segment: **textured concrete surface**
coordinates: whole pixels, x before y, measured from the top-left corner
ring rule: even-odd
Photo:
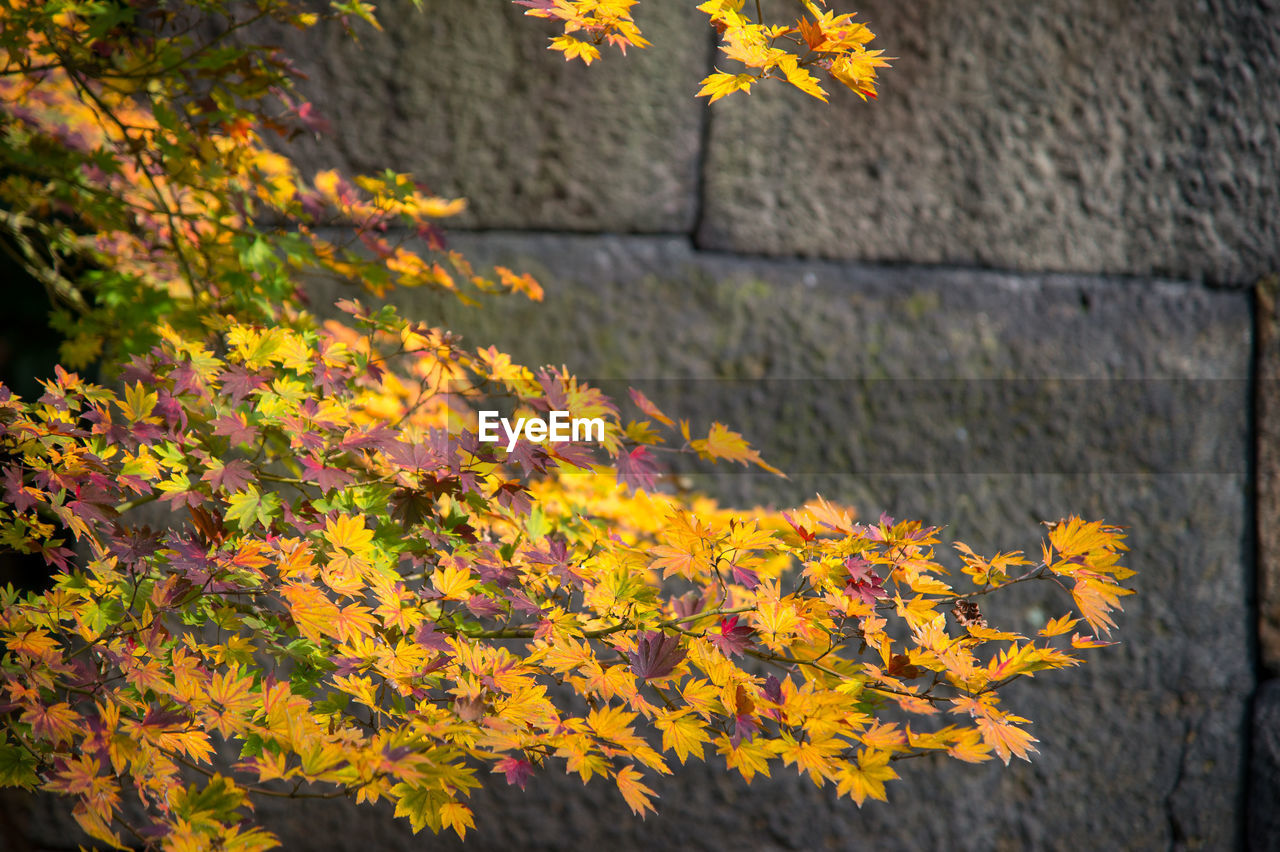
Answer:
[[[900,58],[884,74],[880,102],[866,106],[850,94],[827,106],[776,86],[761,86],[751,98],[732,97],[713,106],[700,244],[709,248],[755,253],[984,266],[1033,271],[1056,270],[1168,276],[1246,285],[1280,266],[1280,7],[1274,0],[1168,0],[1139,4],[1096,0],[1026,3],[1015,0],[868,0],[850,5],[881,37],[873,44]]]
[[[336,24],[305,31],[271,27],[254,29],[252,38],[285,45],[287,54],[310,79],[301,87],[334,129],[318,140],[301,140],[299,161],[310,171],[336,167],[355,172],[409,171],[439,194],[469,197],[470,210],[453,224],[478,227],[536,227],[571,230],[685,232],[693,225],[703,107],[692,96],[709,60],[711,44],[704,16],[688,3],[646,3],[637,16],[653,46],[621,56],[615,51],[589,68],[547,50],[547,39],[558,31],[549,23],[524,17],[523,9],[503,0],[428,3],[422,12],[406,2],[377,4],[384,33],[360,24],[357,44]]]

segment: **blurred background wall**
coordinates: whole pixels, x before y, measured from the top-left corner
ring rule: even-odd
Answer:
[[[794,504],[818,492],[874,516],[919,517],[982,551],[1035,549],[1043,522],[1074,513],[1127,526],[1140,595],[1126,600],[1119,646],[1095,653],[1089,666],[1009,687],[1007,705],[1034,720],[1041,753],[1032,764],[965,766],[918,760],[882,802],[860,808],[785,771],[748,785],[712,764],[658,780],[660,814],[640,821],[612,788],[549,772],[520,792],[493,781],[475,795],[474,850],[825,849],[1280,848],[1280,647],[1280,340],[1274,296],[1280,264],[1280,3],[1237,0],[869,0],[854,6],[895,60],[875,104],[838,92],[827,106],[775,83],[709,107],[692,96],[714,62],[713,37],[693,2],[643,2],[636,12],[652,47],[585,68],[544,50],[551,28],[501,0],[427,0],[425,14],[405,2],[379,3],[384,33],[259,33],[286,43],[332,133],[299,143],[309,168],[412,171],[438,193],[468,196],[469,211],[450,228],[450,241],[473,257],[532,272],[547,290],[542,305],[505,301],[476,310],[414,292],[395,297],[413,317],[449,325],[475,346],[495,344],[526,364],[565,363],[581,378],[634,385],[694,422],[728,421],[791,475],[787,480],[730,471],[694,477],[696,485],[737,506]],[[263,804],[258,814],[296,850],[456,848],[454,837],[421,838],[380,810],[327,803]],[[9,835],[35,848],[75,848],[62,822],[41,803]],[[1031,630],[1063,602],[1036,588],[997,606],[996,621]],[[327,281],[315,289],[317,308],[345,289]]]

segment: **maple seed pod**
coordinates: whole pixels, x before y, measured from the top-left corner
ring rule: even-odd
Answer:
[[[987,622],[981,614],[978,604],[970,600],[962,599],[956,601],[951,611],[959,624],[964,628],[977,627],[987,627]]]

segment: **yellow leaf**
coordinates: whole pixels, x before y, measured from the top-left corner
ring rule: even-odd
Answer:
[[[469,807],[459,802],[453,801],[447,801],[440,806],[439,817],[443,827],[452,828],[461,839],[465,839],[466,829],[475,827],[473,813]]]
[[[579,40],[569,35],[562,35],[551,38],[550,49],[564,52],[566,61],[579,58],[588,65],[600,56],[599,49],[594,45]]]
[[[371,635],[376,622],[368,608],[355,603],[351,603],[337,612],[328,631],[337,637],[339,641],[346,642],[352,637]]]
[[[844,748],[845,743],[839,739],[807,740],[799,742],[786,738],[780,751],[780,755],[786,767],[796,763],[798,771],[807,772],[815,785],[820,786],[834,774],[832,758]]]
[[[889,752],[876,749],[861,749],[856,764],[840,770],[837,776],[837,787],[838,795],[849,795],[861,807],[867,797],[882,801],[886,800],[884,785],[885,781],[896,779],[898,775],[888,764],[891,756]]]
[[[1109,614],[1112,609],[1124,609],[1119,605],[1118,596],[1133,594],[1131,590],[1091,577],[1079,577],[1072,590],[1073,597],[1082,615],[1094,630],[1095,634],[1102,633],[1109,635],[1110,629],[1116,625]]]
[[[654,570],[663,570],[663,580],[676,574],[689,580],[695,580],[701,574],[709,572],[711,565],[706,550],[699,542],[695,542],[691,548],[656,545],[650,552],[657,557],[649,566]]]
[[[335,548],[344,547],[360,556],[367,556],[373,536],[373,532],[365,527],[365,517],[361,514],[355,517],[342,515],[335,519],[327,521],[324,537]]]
[[[705,720],[709,720],[713,710],[713,706],[719,694],[719,690],[712,684],[703,678],[692,678],[681,689],[681,697],[688,706]]]
[[[933,608],[940,602],[936,599],[927,598],[922,595],[916,595],[913,599],[905,603],[899,595],[895,597],[897,614],[905,619],[910,627],[921,627],[932,623],[937,615]]]
[[[118,403],[129,422],[139,422],[150,415],[158,399],[158,395],[154,392],[148,392],[139,381],[134,386],[125,388],[125,398],[123,402]]]
[[[704,754],[703,744],[710,741],[704,726],[688,709],[678,711],[662,710],[655,720],[655,725],[662,733],[662,747],[664,751],[674,750],[682,765],[689,755],[693,755],[700,760]]]
[[[982,740],[979,731],[975,728],[963,728],[954,731],[951,739],[953,744],[948,748],[948,754],[952,757],[965,762],[974,763],[980,763],[989,760],[991,756],[991,747]]]
[[[768,761],[771,754],[762,736],[740,742],[737,748],[733,746],[728,736],[722,734],[717,739],[717,753],[725,756],[726,764],[729,768],[738,770],[748,784],[758,773],[770,778],[770,769]]]
[[[629,725],[635,718],[637,714],[625,712],[621,707],[603,707],[590,713],[587,720],[588,724],[601,739],[616,739],[633,735],[633,730]]]
[[[281,588],[281,594],[287,603],[295,624],[302,636],[318,643],[329,631],[338,614],[338,607],[331,601],[316,587],[308,584],[290,583]]]
[[[1029,762],[1029,753],[1038,752],[1031,744],[1038,741],[1024,730],[994,716],[979,717],[977,722],[983,741],[994,749],[996,753],[1007,766],[1013,755]]]
[[[757,82],[756,78],[749,74],[729,74],[721,72],[716,72],[701,80],[702,87],[697,94],[698,97],[710,97],[709,103],[713,103],[722,98],[737,91],[745,91],[750,93],[751,86]]]
[[[476,585],[477,581],[468,569],[449,564],[433,572],[432,579],[433,585],[446,599],[465,600],[471,597],[469,589]]]
[[[1111,544],[1116,538],[1114,529],[1105,526],[1103,521],[1085,522],[1079,517],[1074,516],[1055,525],[1049,534],[1049,541],[1062,557],[1067,558],[1078,555],[1082,555]]]
[[[783,71],[788,83],[808,94],[824,102],[828,101],[827,93],[821,86],[816,78],[807,69],[800,67],[798,57],[791,55],[787,55],[779,60],[778,65]]]
[[[543,290],[536,280],[527,273],[518,275],[508,268],[501,266],[494,266],[495,270],[498,274],[502,284],[513,292],[525,293],[531,301],[543,301]]]
[[[650,799],[656,797],[654,791],[640,782],[642,776],[629,764],[618,771],[615,779],[618,787],[634,814],[644,817],[646,810],[656,812],[656,808],[651,804]]]
[[[1074,625],[1078,623],[1079,619],[1070,617],[1070,615],[1065,615],[1052,619],[1037,633],[1042,637],[1050,637],[1062,635],[1071,630]]]

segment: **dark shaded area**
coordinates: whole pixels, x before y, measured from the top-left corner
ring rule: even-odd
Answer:
[[[0,291],[5,295],[0,310],[0,382],[24,399],[33,400],[39,397],[41,389],[37,379],[52,375],[62,337],[50,327],[48,320],[50,304],[42,288],[7,252],[0,251]],[[24,554],[0,548],[0,586],[10,583],[23,590],[43,590],[49,586],[50,570],[38,554]],[[4,454],[0,451],[0,468],[4,465]]]
[[[0,290],[3,294],[3,303],[0,307],[0,381],[24,399],[35,399],[41,392],[37,378],[52,375],[62,337],[49,326],[50,303],[40,284],[5,251],[0,251]]]

